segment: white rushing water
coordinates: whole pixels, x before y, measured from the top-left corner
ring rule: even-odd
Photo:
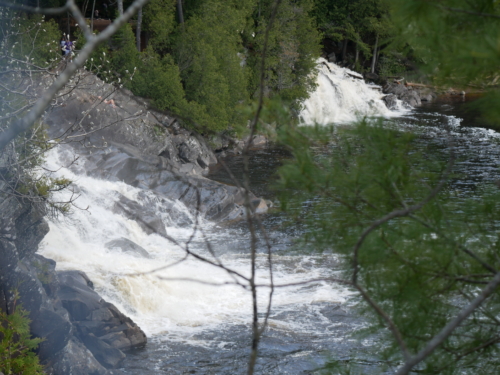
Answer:
[[[249,324],[251,312],[251,294],[238,286],[211,286],[232,280],[226,272],[191,257],[174,267],[155,272],[149,272],[182,259],[187,255],[183,249],[157,234],[147,234],[138,223],[121,214],[115,205],[123,197],[153,209],[164,223],[168,234],[181,244],[190,241],[190,250],[209,257],[204,236],[212,243],[215,249],[224,248],[221,259],[226,266],[244,275],[250,275],[250,265],[248,253],[249,236],[243,229],[219,228],[213,223],[203,222],[193,238],[193,224],[186,224],[194,219],[188,209],[180,202],[168,202],[168,209],[150,192],[123,183],[95,179],[61,167],[71,159],[60,147],[50,153],[47,160],[47,169],[56,171],[55,176],[64,176],[74,181],[73,187],[80,195],[76,203],[81,209],[74,209],[70,218],[50,221],[50,231],[44,240],[39,253],[56,261],[58,270],[80,270],[86,272],[103,298],[114,304],[137,323],[151,337],[187,341],[190,335],[227,324]],[[382,94],[359,78],[352,78],[356,73],[319,59],[318,64],[318,88],[305,103],[300,116],[304,124],[323,124],[354,121],[360,116],[393,116],[381,100]],[[313,303],[344,303],[352,293],[347,289],[324,281],[310,285],[276,289],[273,301],[274,311],[295,311],[310,309]],[[332,255],[322,256],[302,255],[298,256],[274,254],[274,280],[276,284],[296,283],[305,280],[332,276]],[[152,258],[141,258],[128,253],[107,249],[105,243],[119,238],[129,239],[148,251]],[[281,329],[297,332],[308,332],[319,329],[313,321],[270,321]],[[266,255],[258,255],[258,277],[261,284],[269,283]],[[259,292],[261,312],[265,308],[268,289],[264,288]],[[65,191],[55,198],[67,199],[71,192]],[[185,279],[203,281],[199,284]]]
[[[70,178],[80,195],[76,204],[83,209],[74,209],[70,219],[50,221],[50,231],[44,239],[39,253],[56,261],[58,270],[80,270],[86,272],[103,298],[114,304],[137,323],[150,336],[173,340],[188,340],[190,335],[225,324],[249,324],[251,311],[251,294],[238,286],[213,286],[184,280],[191,279],[212,283],[223,283],[232,280],[227,273],[215,267],[191,258],[169,269],[152,273],[148,272],[181,259],[185,256],[185,251],[159,235],[145,233],[137,223],[116,212],[113,205],[123,196],[144,204],[144,191],[121,182],[110,182],[76,174],[65,168],[59,169],[68,159],[61,150],[52,150],[47,161],[47,169],[58,170],[56,175]],[[319,302],[343,303],[350,294],[347,289],[326,283],[317,283],[313,286],[301,286],[277,290],[273,302],[275,309],[293,310]],[[275,283],[281,284],[299,282],[306,279],[330,276],[332,271],[323,264],[323,256],[276,256],[275,258]],[[225,228],[221,229],[206,221],[200,225],[205,234],[215,247],[225,243],[233,243],[240,248],[228,252],[220,258],[226,266],[245,275],[250,273],[249,258],[245,249],[248,245],[248,235],[242,230]],[[160,203],[150,200],[146,204],[154,205],[166,227],[167,233],[181,243],[188,241],[193,232],[193,225],[180,225],[174,221],[180,212],[189,217],[189,211],[179,202],[171,202],[176,215],[171,215],[160,207]],[[151,258],[142,258],[105,247],[105,243],[121,237],[129,239],[140,245],[150,253]],[[202,235],[198,232],[190,244],[191,250],[209,257]],[[259,282],[265,284],[269,281],[265,254],[258,258],[259,268]],[[288,322],[283,329],[297,330],[300,325],[305,330],[312,328],[297,322]],[[264,309],[268,290],[264,287],[261,291],[260,308]],[[64,192],[57,198],[66,199],[71,192]]]
[[[316,77],[317,88],[303,104],[304,107],[299,116],[303,124],[308,125],[318,124],[323,125],[334,123],[347,123],[355,121],[361,117],[371,116],[391,117],[398,113],[390,111],[386,106],[382,100],[383,95],[377,88],[377,86],[366,84],[361,75],[346,68],[342,68],[335,64],[327,62],[324,58],[317,59],[317,79]]]

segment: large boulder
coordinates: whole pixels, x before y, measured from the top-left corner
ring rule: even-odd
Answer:
[[[121,237],[117,239],[110,241],[105,244],[105,247],[109,249],[117,249],[125,253],[129,253],[139,257],[150,258],[150,254],[143,248],[139,245],[132,241],[126,238]]]
[[[396,109],[398,105],[397,102],[397,96],[394,94],[387,94],[383,99],[388,109],[392,110]]]
[[[108,368],[115,368],[124,360],[126,356],[121,350],[114,348],[102,340],[98,338],[92,334],[82,336],[82,341],[87,348],[102,365]]]
[[[388,95],[394,95],[400,100],[407,105],[413,107],[422,105],[420,96],[419,91],[410,87],[406,87],[406,86],[400,83],[396,82],[386,84],[383,88],[383,92]],[[389,110],[391,108],[388,106]]]
[[[412,107],[420,106],[421,104],[421,100],[419,95],[417,91],[413,90],[409,90],[402,95],[401,95],[400,99]]]
[[[59,352],[48,361],[45,362],[45,372],[49,375],[106,375],[107,371],[105,367],[100,363],[97,360],[81,341],[73,337],[68,342]]]
[[[122,313],[113,305],[103,300],[94,290],[88,278],[82,271],[62,271],[58,273],[61,285],[59,296],[64,306],[69,311],[71,321],[76,329],[76,334],[94,354],[106,348],[105,355],[101,353],[96,358],[107,367],[116,367],[124,357],[115,350],[108,349],[127,350],[144,345],[147,341],[146,335],[133,321]]]

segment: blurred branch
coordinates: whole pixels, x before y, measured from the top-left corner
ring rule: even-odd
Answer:
[[[82,67],[95,49],[100,43],[109,39],[124,24],[134,15],[137,10],[146,4],[150,0],[135,0],[123,15],[119,17],[102,32],[98,36],[91,35],[83,48],[76,57],[73,63],[68,64],[66,68],[56,80],[37,101],[33,107],[27,115],[11,124],[10,127],[0,134],[0,152],[19,134],[29,129],[42,115],[51,101],[57,93],[70,79],[77,70]],[[68,0],[67,7],[71,7],[75,0]],[[82,17],[78,10],[73,14],[77,17]]]
[[[446,325],[439,334],[435,335],[433,339],[428,342],[427,346],[403,365],[394,375],[404,375],[409,374],[413,367],[425,359],[452,334],[454,330],[478,308],[490,295],[494,293],[496,289],[500,284],[500,272],[495,275],[495,276],[490,282],[477,296],[468,306],[461,310],[459,314]]]

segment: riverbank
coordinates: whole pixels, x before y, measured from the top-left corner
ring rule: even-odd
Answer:
[[[48,170],[56,171],[67,167],[67,173],[75,173],[73,183],[62,194],[81,195],[82,188],[76,180],[86,176],[96,179],[119,182],[148,191],[148,196],[141,199],[120,195],[110,210],[124,216],[147,233],[167,237],[163,212],[168,211],[174,221],[191,225],[197,218],[217,222],[244,217],[244,195],[237,187],[219,183],[204,177],[210,166],[217,163],[217,158],[208,141],[194,131],[182,128],[174,118],[149,108],[148,103],[123,89],[117,90],[91,74],[83,72],[78,77],[78,85],[62,92],[55,106],[44,118],[50,137],[57,140],[58,163]],[[4,194],[0,198],[0,226],[4,228],[0,241],[0,309],[7,312],[13,311],[15,304],[21,304],[29,313],[32,335],[44,339],[37,352],[48,374],[61,375],[116,374],[128,351],[146,344],[147,340],[144,332],[118,308],[101,297],[94,288],[93,280],[77,267],[59,271],[55,261],[39,254],[40,245],[50,231],[45,210],[40,210],[27,199],[20,198],[15,195]],[[109,251],[133,252],[140,257],[148,252],[128,238],[111,234],[107,241]],[[238,153],[239,145],[226,141],[220,145],[219,152]],[[268,211],[265,201],[252,195],[252,202],[260,213]],[[85,210],[78,201],[72,208],[73,214]],[[66,252],[72,252],[70,239],[62,245]],[[91,257],[91,250],[83,248],[80,257]],[[161,209],[154,211],[151,206],[152,200],[160,203]],[[176,202],[182,203],[187,209],[176,209]],[[72,237],[79,231],[78,226],[74,224]]]

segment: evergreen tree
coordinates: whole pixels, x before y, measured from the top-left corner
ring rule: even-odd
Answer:
[[[456,197],[450,186],[456,156],[452,145],[440,161],[434,160],[430,151],[422,146],[418,134],[404,133],[385,124],[364,121],[350,129],[332,128],[282,129],[282,142],[294,152],[294,159],[280,170],[281,205],[307,226],[303,248],[340,254],[345,273],[342,277],[331,281],[350,286],[363,301],[362,308],[371,323],[365,334],[374,334],[381,343],[370,357],[379,359],[380,366],[371,372],[407,374],[413,371],[425,374],[494,374],[500,372],[499,349],[500,325],[497,318],[500,311],[499,217],[500,211],[498,186],[479,186],[474,196]],[[393,19],[402,37],[424,60],[423,68],[439,82],[488,86],[494,82],[498,68],[497,40],[500,9],[494,1],[445,1],[439,2],[391,0]],[[485,99],[491,108],[481,107],[492,121],[499,121],[499,97],[493,85],[491,94]],[[349,364],[338,361],[330,366],[331,373],[358,373],[354,360]]]
[[[40,339],[32,339],[30,333],[28,313],[21,307],[17,306],[14,312],[10,315],[5,313],[0,310],[0,371],[6,375],[44,375],[43,368],[39,363],[39,360],[34,351],[42,340]]]
[[[247,99],[247,70],[244,65],[240,54],[243,52],[241,39],[241,35],[251,8],[246,4],[208,0],[185,23],[185,31],[180,32],[175,47],[175,54],[184,84],[187,99],[204,106],[207,115],[204,123],[196,119],[204,128],[214,131],[225,130],[236,119],[236,106]]]
[[[278,96],[294,105],[295,109],[300,108],[300,102],[307,98],[310,92],[314,87],[314,78],[310,74],[315,66],[315,60],[320,56],[319,35],[313,18],[310,14],[313,8],[313,4],[310,0],[292,1],[285,0],[280,5],[274,26],[270,32],[268,42],[268,52],[266,56],[266,66],[265,83],[269,96]],[[254,13],[256,28],[248,38],[247,42],[251,51],[249,62],[253,74],[250,89],[251,93],[255,92],[259,86],[260,66],[266,26],[272,9],[273,1],[262,0]]]
[[[396,33],[401,43],[407,43],[424,62],[420,67],[433,80],[436,85],[444,85],[464,88],[468,87],[487,90],[488,94],[478,103],[485,117],[495,124],[499,124],[500,114],[500,93],[496,87],[500,76],[498,72],[500,61],[497,42],[500,37],[500,5],[494,0],[478,0],[473,2],[462,0],[448,0],[438,2],[391,0],[392,10],[392,17],[398,28]]]

